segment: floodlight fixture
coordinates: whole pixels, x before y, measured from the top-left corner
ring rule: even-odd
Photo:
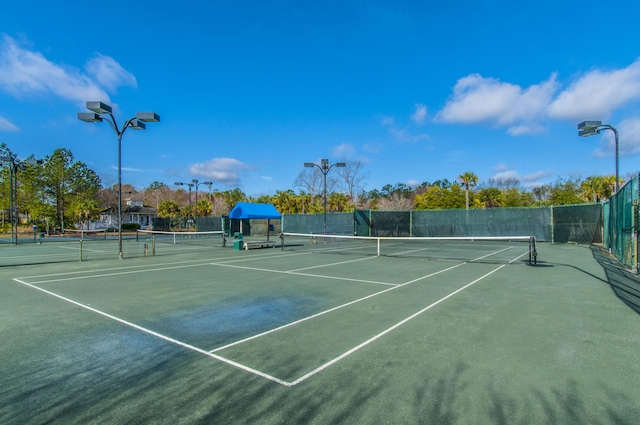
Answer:
[[[322,172],[324,184],[323,185],[324,226],[324,233],[326,236],[327,228],[327,175],[331,168],[336,167],[346,167],[346,162],[340,162],[329,165],[329,160],[325,158],[320,160],[320,165],[310,162],[305,162],[303,166],[309,168],[316,167]]]
[[[101,122],[106,120],[110,125],[117,136],[118,144],[118,231],[119,253],[119,258],[123,259],[122,238],[122,160],[121,156],[122,148],[122,137],[127,128],[131,128],[135,130],[145,130],[146,126],[143,122],[159,122],[160,118],[158,115],[152,112],[146,112],[138,113],[133,117],[125,121],[121,128],[118,126],[115,118],[112,113],[112,107],[100,101],[86,101],[86,108],[93,113],[81,112],[77,114],[78,119],[85,122]]]
[[[97,113],[91,112],[81,112],[77,114],[78,119],[85,122],[102,122],[103,118]]]
[[[596,128],[596,130],[592,129],[588,129],[586,130],[579,130],[578,133],[579,137],[589,137],[594,135],[599,134],[599,132]]]
[[[39,160],[32,158],[20,161],[15,155],[7,155],[3,156],[0,156],[0,166],[9,166],[9,205],[11,228],[11,242],[17,245],[18,243],[18,171],[27,169],[27,165],[43,164],[43,160]]]
[[[136,119],[140,121],[147,122],[160,122],[160,116],[153,112],[138,112],[136,115]]]
[[[587,137],[599,134],[604,130],[610,130],[614,132],[615,144],[615,192],[617,193],[619,189],[619,136],[616,128],[608,124],[604,124],[600,121],[584,121],[578,124],[578,135],[581,137]]]
[[[146,124],[145,126],[144,122],[140,121],[137,119],[132,119],[129,124],[130,125],[128,126],[134,130],[145,130],[146,128]]]
[[[585,121],[578,124],[578,130],[580,131],[584,131],[595,130],[602,126],[602,122],[600,121]]]
[[[86,108],[99,114],[112,114],[112,108],[111,106],[99,101],[87,101],[86,104]]]

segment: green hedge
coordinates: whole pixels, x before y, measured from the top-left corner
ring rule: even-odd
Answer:
[[[122,231],[133,231],[140,230],[140,224],[138,223],[123,223],[121,227],[122,229]]]

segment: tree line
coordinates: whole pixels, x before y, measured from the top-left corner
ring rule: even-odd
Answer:
[[[349,212],[358,209],[398,210],[517,207],[573,204],[604,201],[611,196],[615,181],[614,176],[593,176],[585,179],[575,178],[559,179],[555,182],[528,189],[523,188],[517,179],[491,179],[479,185],[477,175],[469,171],[463,172],[452,181],[443,179],[411,186],[404,183],[388,184],[379,189],[364,191],[364,183],[369,177],[361,161],[346,161],[345,167],[335,168],[325,175],[318,167],[304,168],[292,182],[295,189],[279,190],[274,195],[248,196],[238,188],[222,191],[210,188],[198,192],[171,188],[167,184],[156,181],[140,191],[128,183],[122,186],[122,197],[142,201],[145,206],[156,208],[158,217],[222,216],[227,214],[237,202],[271,203],[282,213],[322,213],[325,207],[330,212]],[[103,187],[100,177],[84,163],[76,160],[70,150],[63,148],[57,149],[37,164],[31,157],[19,160],[3,142],[0,146],[0,156],[11,158],[22,166],[16,168],[18,183],[17,190],[18,222],[26,226],[36,224],[40,229],[86,227],[90,221],[98,220],[102,211],[117,210],[117,186]],[[3,166],[0,170],[0,203],[3,231],[7,231],[12,219],[10,208],[10,174],[13,167]]]

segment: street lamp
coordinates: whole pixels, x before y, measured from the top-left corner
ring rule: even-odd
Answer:
[[[118,144],[118,231],[119,253],[119,258],[123,260],[122,237],[122,208],[121,203],[122,199],[122,168],[121,153],[122,137],[127,128],[131,128],[135,130],[142,130],[146,129],[145,122],[160,122],[160,116],[153,112],[139,112],[133,117],[125,121],[122,127],[118,128],[116,120],[112,113],[111,106],[99,101],[86,101],[86,108],[94,112],[81,112],[77,114],[78,119],[87,122],[98,122],[107,121],[117,136]]]
[[[322,173],[324,178],[324,195],[323,199],[324,211],[324,233],[326,236],[327,218],[327,175],[331,168],[336,167],[341,167],[341,168],[346,166],[346,162],[340,162],[330,165],[328,159],[321,159],[321,164],[319,165],[312,162],[305,162],[303,167],[311,168],[318,167]]]
[[[189,190],[189,197],[188,202],[189,200],[189,215],[191,215],[191,190],[194,185],[193,183],[175,182],[174,184],[178,186],[184,186],[184,185],[188,186]],[[190,217],[188,220],[188,227],[187,225],[188,230],[190,230],[190,226],[189,222],[191,221]]]
[[[198,212],[197,207],[198,209],[198,186],[201,185],[205,185],[209,186],[209,189],[211,189],[211,185],[213,185],[213,182],[200,182],[196,179],[192,179],[192,183],[195,187],[195,213],[196,219],[197,221]]]
[[[617,193],[619,189],[619,137],[618,132],[616,128],[608,124],[604,124],[600,121],[585,121],[577,125],[579,137],[587,137],[592,136],[598,134],[602,131],[607,129],[613,131],[615,136],[615,192]]]
[[[18,198],[17,173],[19,169],[24,170],[27,165],[43,164],[43,160],[29,159],[22,161],[18,160],[15,156],[0,156],[0,166],[6,165],[9,166],[10,172],[10,215],[9,213],[11,224],[11,243],[18,244]]]

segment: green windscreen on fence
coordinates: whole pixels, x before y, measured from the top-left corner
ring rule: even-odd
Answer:
[[[294,233],[319,234],[323,234],[325,226],[325,214],[320,213],[318,214],[283,214],[281,223],[282,231]],[[326,233],[338,235],[354,235],[354,213],[343,213],[335,212],[326,214]]]
[[[388,211],[374,210],[356,210],[353,214],[343,213],[327,213],[327,234],[353,234],[357,236],[386,237],[453,237],[532,236],[543,242],[573,242],[583,244],[600,243],[602,230],[602,204],[581,204],[566,206],[518,208],[498,208],[476,209]],[[284,232],[323,234],[323,214],[310,215],[296,214],[286,214],[283,218],[282,228]]]
[[[625,184],[605,205],[604,212],[604,239],[603,243],[604,247],[610,250],[612,254],[628,267],[638,271],[638,203],[640,195],[640,175],[635,175],[632,179]]]
[[[581,244],[602,243],[602,208],[601,204],[579,204],[553,207],[553,241],[557,243],[574,243]]]

